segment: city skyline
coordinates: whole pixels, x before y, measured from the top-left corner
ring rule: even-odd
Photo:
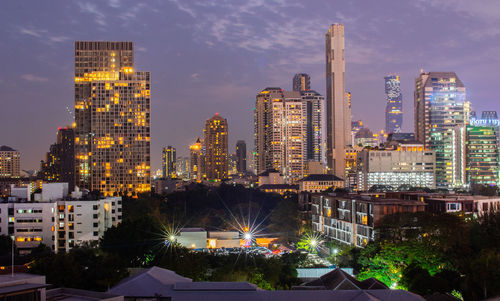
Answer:
[[[276,29],[268,23],[262,25],[266,34],[242,36],[240,40],[233,40],[240,27],[249,24],[250,33],[260,32],[253,19],[260,20],[259,11],[278,18],[303,11],[298,2],[264,4],[254,1],[239,8],[228,18],[234,21],[234,27],[218,22],[216,16],[232,8],[230,4],[211,4],[215,9],[208,9],[208,14],[200,15],[205,8],[201,5],[176,2],[131,5],[127,1],[84,2],[44,5],[35,2],[8,3],[2,14],[4,44],[0,48],[0,54],[8,58],[0,75],[0,87],[4,93],[1,100],[7,104],[0,114],[1,126],[15,130],[2,135],[2,144],[21,151],[21,169],[39,168],[39,163],[49,147],[58,128],[71,124],[72,117],[66,108],[72,111],[73,47],[74,40],[94,40],[135,41],[137,69],[152,71],[152,128],[175,128],[175,124],[183,124],[180,131],[152,131],[152,171],[161,167],[161,147],[170,144],[177,148],[180,155],[187,156],[188,146],[198,134],[202,122],[184,122],[191,112],[193,120],[204,120],[217,111],[227,117],[232,130],[229,143],[232,154],[236,140],[252,141],[252,111],[255,94],[265,86],[280,86],[287,90],[291,89],[290,78],[296,73],[311,74],[311,88],[324,96],[324,30],[334,22],[345,23],[346,32],[346,89],[352,92],[353,120],[361,119],[374,131],[384,128],[384,87],[380,82],[386,74],[393,72],[400,74],[405,110],[403,131],[413,131],[413,81],[422,67],[426,71],[452,71],[457,73],[467,87],[468,97],[476,111],[497,110],[493,99],[498,62],[492,55],[498,46],[490,40],[499,33],[486,30],[495,27],[487,25],[500,21],[493,8],[480,5],[472,7],[462,2],[448,1],[444,4],[434,4],[422,1],[412,5],[383,1],[374,7],[366,3],[343,4],[311,3],[311,13],[320,13],[315,21],[295,19],[286,24],[307,33],[307,47],[301,46],[298,39],[291,37],[283,27]],[[415,41],[428,35],[435,26],[442,25],[422,47],[404,38],[407,33],[398,33],[390,25],[405,23]],[[431,19],[441,15],[448,19],[463,15],[453,26]],[[449,37],[458,32],[463,21],[469,24],[460,41]],[[175,30],[143,32],[161,25],[173,25]],[[206,38],[198,39],[201,29],[199,24],[206,24],[210,30]],[[388,6],[403,13],[387,21]],[[193,60],[199,51],[205,51],[210,62]],[[189,34],[179,43],[169,43],[169,39],[182,34]],[[373,46],[370,39],[381,39],[381,46]],[[170,10],[174,16],[170,21],[162,13]],[[54,13],[50,18],[42,16],[47,9]],[[402,49],[388,51],[396,42]],[[474,48],[463,48],[469,43],[474,44]],[[34,48],[39,48],[35,56],[30,50]],[[160,50],[163,43],[168,50]],[[418,20],[423,26],[414,26]],[[283,48],[289,49],[290,53],[284,53]],[[147,25],[141,20],[148,18]],[[59,24],[73,24],[64,27]]]

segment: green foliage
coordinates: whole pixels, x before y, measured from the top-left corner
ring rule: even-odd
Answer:
[[[396,286],[423,295],[428,295],[435,292],[448,293],[454,293],[461,296],[466,300],[480,300],[493,297],[500,294],[500,213],[492,213],[481,217],[476,220],[468,221],[457,215],[446,214],[436,215],[428,213],[402,213],[388,216],[381,222],[376,242],[370,243],[361,253],[357,261],[362,270],[357,278],[361,280],[371,277],[375,277],[389,286]]]
[[[270,224],[268,228],[269,232],[276,236],[280,237],[283,242],[288,242],[296,240],[298,236],[301,226],[298,214],[298,202],[296,194],[290,194],[285,196],[282,200],[278,202],[274,209],[271,212],[269,220]]]
[[[113,254],[122,260],[126,266],[141,266],[146,262],[151,261],[151,253],[162,246],[165,239],[162,235],[161,226],[157,220],[144,216],[145,217],[125,220],[117,226],[111,228],[106,231],[100,242],[102,250]]]
[[[85,248],[74,248],[68,253],[59,253],[41,257],[34,260],[30,267],[30,273],[45,275],[47,278],[47,282],[56,286],[76,288],[102,291],[106,290],[128,275],[127,271],[114,256],[99,252],[95,249]]]

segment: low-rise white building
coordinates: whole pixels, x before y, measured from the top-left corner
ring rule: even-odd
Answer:
[[[73,247],[87,242],[98,241],[103,235],[106,230],[119,224],[122,219],[122,202],[121,197],[111,197],[100,199],[73,199],[68,197],[63,185],[62,199],[53,199],[60,192],[50,193],[52,199],[44,202],[31,202],[26,199],[12,198],[0,204],[0,234],[8,235],[14,237],[16,245],[20,253],[28,253],[42,242],[56,252],[61,251],[67,251]]]

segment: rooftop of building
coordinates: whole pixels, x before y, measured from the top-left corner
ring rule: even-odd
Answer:
[[[16,151],[16,150],[8,146],[4,145],[3,145],[1,146],[0,147],[0,151]]]
[[[174,300],[186,301],[197,300],[212,301],[231,300],[248,301],[252,300],[271,301],[299,301],[315,299],[315,301],[356,300],[360,301],[379,300],[424,300],[423,298],[412,293],[400,290],[390,290],[383,286],[376,280],[360,282],[354,279],[352,280],[358,288],[339,290],[329,289],[323,284],[331,283],[331,279],[325,279],[325,283],[321,283],[319,287],[310,287],[304,290],[273,291],[263,290],[252,284],[245,282],[192,282],[191,279],[181,277],[171,271],[157,267],[153,267],[138,274],[125,279],[117,285],[109,290],[108,293],[121,295],[127,297],[138,297],[148,299],[160,296],[166,298],[170,297]],[[366,290],[359,287],[370,287]]]
[[[281,175],[278,171],[273,169],[268,169],[270,170],[267,170],[257,175],[260,177],[261,176],[265,177],[263,176],[269,176],[271,174],[279,174]]]
[[[199,228],[193,227],[191,228],[184,228],[180,230],[181,234],[183,232],[206,232],[206,230],[202,228]]]
[[[292,189],[297,190],[299,189],[299,185],[297,184],[263,184],[265,185],[261,185],[257,188],[262,189]]]
[[[111,294],[107,293],[84,290],[69,288],[57,288],[55,289],[47,290],[46,295],[46,301],[80,301],[103,300],[123,300],[123,296]]]
[[[297,287],[293,287],[293,289],[304,289],[310,287],[318,289],[339,290],[361,290],[365,289],[376,290],[388,290],[388,287],[386,285],[374,278],[370,278],[363,281],[359,281],[352,276],[348,273],[339,268],[333,270],[312,281],[303,284]]]
[[[344,181],[344,180],[332,174],[311,174],[300,180],[301,182],[312,181]]]

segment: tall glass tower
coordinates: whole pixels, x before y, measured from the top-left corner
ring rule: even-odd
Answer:
[[[385,125],[386,133],[397,133],[401,132],[401,128],[403,119],[402,96],[400,88],[400,83],[399,76],[395,75],[390,75],[385,77],[385,92],[387,101],[385,113],[386,127]]]
[[[417,140],[436,152],[436,162],[435,166],[436,174],[436,186],[446,188],[461,185],[459,174],[461,167],[455,163],[459,160],[455,147],[454,149],[455,133],[454,128],[464,126],[467,119],[469,107],[465,99],[466,95],[466,90],[464,85],[454,72],[423,72],[415,79],[415,93],[414,97],[415,115],[415,135]]]

